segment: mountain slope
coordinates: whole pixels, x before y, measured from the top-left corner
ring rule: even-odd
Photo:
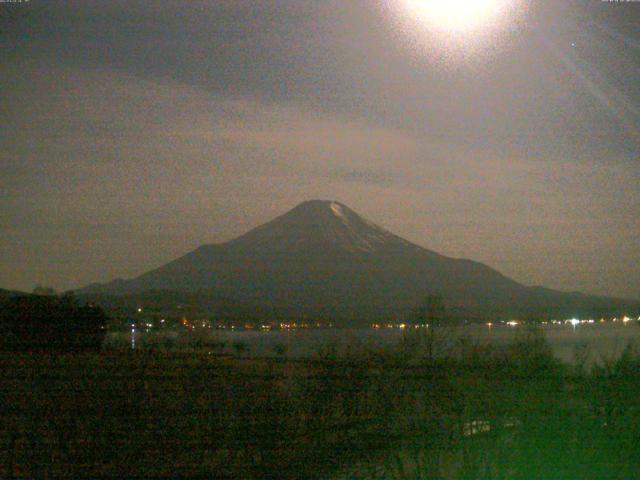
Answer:
[[[315,200],[302,203],[289,212],[227,243],[203,246],[176,260],[131,280],[122,280],[88,287],[80,293],[134,293],[148,290],[211,291],[218,295],[307,315],[355,319],[390,318],[406,317],[431,293],[440,293],[444,298],[449,312],[457,317],[475,319],[499,316],[538,316],[598,314],[621,308],[633,308],[637,303],[554,291],[537,287],[526,287],[478,262],[446,257],[411,243],[364,219],[341,203]]]

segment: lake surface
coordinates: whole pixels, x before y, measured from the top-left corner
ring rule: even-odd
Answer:
[[[225,342],[224,352],[233,354],[235,342],[246,346],[245,355],[259,357],[277,356],[277,349],[284,349],[289,357],[308,357],[317,355],[321,352],[332,352],[338,355],[344,355],[361,351],[390,348],[397,344],[408,331],[396,328],[390,329],[320,329],[273,331],[242,331],[214,330],[195,334],[172,332],[145,332],[137,330],[131,333],[110,333],[105,342],[111,347],[138,349],[161,346],[172,348],[188,347],[194,338],[204,339],[211,342]],[[587,352],[588,362],[596,362],[617,357],[629,343],[640,345],[640,326],[637,321],[626,323],[582,324],[575,327],[569,324],[547,325],[540,327],[555,356],[563,361],[574,362],[578,351]],[[467,344],[490,345],[497,347],[505,346],[527,331],[527,326],[483,325],[470,325],[461,327],[441,329],[437,334],[440,351],[452,350],[464,340]]]

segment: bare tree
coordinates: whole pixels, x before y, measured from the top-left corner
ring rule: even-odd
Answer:
[[[428,358],[431,359],[435,357],[437,343],[441,336],[441,328],[445,322],[446,314],[444,299],[441,294],[428,294],[418,311],[417,323],[426,326],[421,329],[420,343]]]

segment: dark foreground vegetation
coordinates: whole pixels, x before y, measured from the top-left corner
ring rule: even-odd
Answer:
[[[76,352],[99,351],[103,342],[106,331],[107,316],[100,307],[90,304],[82,304],[72,295],[57,296],[53,291],[46,291],[46,294],[26,294],[12,296],[0,302],[0,351],[27,352]]]
[[[620,358],[588,370],[579,362],[574,367],[557,363],[539,334],[530,332],[502,351],[461,342],[456,352],[446,358],[433,358],[433,338],[409,338],[392,352],[363,352],[336,359],[328,348],[313,360],[228,358],[211,355],[206,347],[200,351],[171,352],[155,351],[58,354],[1,354],[0,478],[194,477],[223,478],[394,478],[453,479],[640,479],[640,356],[630,347]]]

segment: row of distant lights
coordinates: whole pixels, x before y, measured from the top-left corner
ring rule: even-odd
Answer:
[[[289,330],[301,328],[308,328],[311,326],[306,323],[299,323],[294,322],[290,323],[280,323],[278,327],[282,330]],[[182,325],[192,330],[196,327],[190,322],[185,318],[181,322]],[[274,328],[272,325],[263,324],[258,326],[259,329],[263,331],[270,331]],[[228,327],[224,325],[217,325],[215,328],[219,329],[224,329],[228,328],[232,330],[236,329],[235,324]],[[202,328],[213,328],[214,326],[207,322],[202,322],[201,324]],[[244,324],[244,329],[251,330],[257,327],[252,324]],[[141,324],[148,329],[153,327],[152,323]],[[144,308],[138,307],[136,312],[142,313]],[[319,322],[314,325],[319,328],[323,326]],[[135,324],[131,324],[132,332],[136,328]],[[330,323],[326,325],[330,328],[332,328],[334,324]],[[165,324],[165,319],[160,319],[161,324]]]
[[[387,329],[397,328],[401,329],[412,328],[418,329],[419,328],[428,328],[430,324],[420,324],[408,325],[404,323],[400,323],[402,324],[372,324],[371,327],[376,330],[383,328],[389,328]]]
[[[147,331],[154,326],[153,325],[152,323],[143,323],[145,324],[141,324],[141,326],[145,327]],[[136,324],[134,322],[131,326],[132,333],[133,332],[134,332],[136,328]],[[138,307],[137,310],[138,313],[142,313],[143,311],[144,310],[140,307]],[[163,324],[165,323],[165,319],[161,319],[159,323]]]
[[[575,327],[581,324],[595,324],[597,320],[591,319],[582,319],[571,318],[573,319],[561,320],[556,320],[546,321],[540,322],[544,325],[552,324],[555,325],[569,324]],[[615,322],[621,322],[626,324],[632,321],[636,321],[636,319],[633,319],[627,316],[620,318],[614,318],[610,321]],[[513,327],[515,327],[522,324],[523,322],[516,320],[513,320],[506,322],[506,325]],[[601,318],[598,323],[607,323],[607,319]],[[493,323],[489,322],[485,325],[492,327]],[[637,319],[637,321],[640,321],[640,315]]]
[[[572,318],[573,319],[561,320],[541,321],[542,326],[551,324],[556,325],[570,324],[574,327],[581,324],[593,324],[597,323],[595,319],[585,319],[583,320]],[[404,329],[409,328],[428,328],[430,324],[422,324],[408,325],[404,323],[399,324],[372,324],[372,328],[376,330],[383,328],[393,329],[394,328]],[[497,323],[511,327],[516,327],[525,324],[526,322],[515,320],[508,321],[501,321]],[[611,322],[620,322],[626,324],[637,320],[627,316],[620,318],[613,318]],[[490,328],[497,324],[493,322],[488,322],[484,324]],[[605,323],[609,321],[607,319],[601,318],[598,323]],[[640,316],[636,319],[640,322]]]
[[[542,321],[541,324],[546,325],[551,324],[556,325],[569,324],[575,327],[581,324],[595,324],[597,320],[591,319],[582,320],[573,318],[572,319],[560,320]],[[407,329],[408,325],[404,323],[399,324],[372,324],[372,329],[389,328]],[[283,330],[301,328],[308,328],[308,324],[282,323],[278,326]],[[621,322],[625,324],[636,320],[626,316],[619,319],[617,317],[610,320],[613,322]],[[505,322],[503,321],[499,322],[511,327],[516,327],[524,323],[518,320],[512,320]],[[430,324],[416,324],[409,326],[416,329],[421,328],[428,328]],[[261,325],[260,329],[264,331],[271,331],[272,325]],[[487,322],[485,325],[491,328],[495,324],[492,322]],[[601,318],[598,323],[606,323],[607,319]],[[153,324],[147,323],[144,325],[148,328],[152,328]],[[137,308],[137,313],[142,313],[143,309],[141,307]],[[202,325],[203,328],[212,327],[203,322]],[[184,319],[182,325],[190,326]],[[165,319],[161,319],[160,323],[165,324]],[[135,325],[132,325],[132,330],[135,330]],[[233,324],[230,329],[236,329]],[[640,316],[636,319],[640,322]],[[250,328],[246,324],[244,328]],[[327,326],[331,327],[334,325],[330,324]],[[320,327],[320,323],[315,326]]]

